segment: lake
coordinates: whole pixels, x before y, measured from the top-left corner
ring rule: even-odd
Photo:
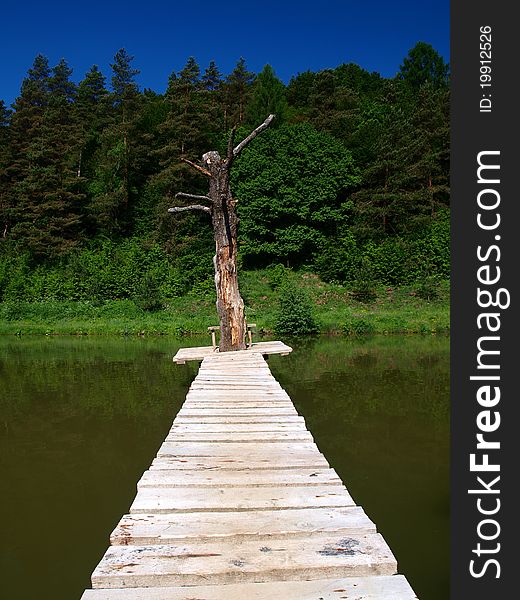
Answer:
[[[77,599],[90,584],[90,575],[109,545],[109,534],[133,501],[142,472],[147,469],[167,433],[197,370],[198,362],[176,367],[170,359],[180,346],[207,345],[209,339],[52,337],[0,337],[0,465],[2,530],[0,568],[2,597],[13,599],[45,598],[61,600]],[[398,560],[400,573],[404,573],[421,600],[443,600],[449,598],[449,338],[433,336],[377,336],[367,338],[321,337],[313,339],[286,340],[295,350],[289,357],[271,356],[268,362],[275,377],[288,392],[323,454],[345,483],[356,503],[362,506],[387,541]]]

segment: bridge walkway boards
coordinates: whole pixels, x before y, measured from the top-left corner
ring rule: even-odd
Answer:
[[[397,560],[362,508],[356,505],[343,483],[320,452],[286,392],[273,377],[261,353],[249,351],[206,355],[171,429],[151,465],[138,483],[136,498],[111,535],[111,545],[92,574],[92,590],[85,590],[81,600],[239,600],[279,599],[284,600],[412,600],[417,598],[403,575],[397,575]]]

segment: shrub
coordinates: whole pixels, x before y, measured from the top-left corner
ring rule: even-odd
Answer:
[[[426,275],[417,281],[415,288],[416,295],[420,298],[429,301],[437,299],[439,296],[439,278],[434,275]]]
[[[282,264],[276,264],[270,266],[266,269],[266,273],[268,278],[270,288],[273,290],[277,290],[287,283],[293,271]]]
[[[194,284],[191,290],[190,289],[189,295],[194,297],[200,300],[206,300],[214,302],[216,301],[216,293],[215,282],[214,278],[207,278]]]
[[[360,268],[358,272],[357,278],[352,287],[353,296],[358,301],[366,303],[373,301],[377,296],[376,288],[377,282],[374,275],[374,271],[369,260],[365,257],[363,257]]]
[[[361,317],[352,317],[344,323],[342,328],[343,332],[347,335],[367,335],[375,332],[375,327],[373,323],[369,320]]]
[[[329,239],[323,246],[321,250],[315,258],[314,265],[317,272],[323,281],[340,283],[353,281],[360,266],[361,256],[360,250],[352,233],[349,230],[337,238]]]
[[[145,274],[141,281],[134,299],[135,302],[138,307],[145,311],[152,312],[159,310],[163,307],[159,284],[157,278],[150,274]]]
[[[376,279],[381,282],[388,285],[394,285],[407,279],[408,271],[405,264],[410,253],[410,244],[409,240],[398,237],[389,237],[377,243],[371,241],[366,244],[363,249],[363,257],[361,267],[367,269],[362,265],[365,263],[370,266],[370,274],[372,279]]]
[[[275,332],[282,334],[287,334],[291,335],[316,333],[320,330],[313,313],[313,308],[310,300],[305,291],[293,285],[286,283],[280,288],[279,307],[275,323]]]

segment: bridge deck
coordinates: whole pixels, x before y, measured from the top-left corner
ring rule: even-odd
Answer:
[[[286,392],[272,375],[263,357],[263,347],[246,351],[206,355],[184,403],[155,459],[138,484],[138,491],[128,515],[124,515],[111,536],[111,545],[92,574],[92,590],[86,590],[81,600],[190,600],[218,600],[259,599],[304,600],[355,598],[359,600],[411,600],[417,598],[404,577],[397,574],[397,563],[390,549],[362,508],[356,505],[344,485],[318,449]]]
[[[288,355],[293,349],[279,341],[270,341],[268,342],[261,342],[253,343],[251,347],[246,350],[232,353],[234,355],[238,354],[242,356],[244,352],[249,353],[259,353],[263,355],[275,354]],[[205,346],[206,347],[183,348],[179,350],[172,360],[178,364],[183,364],[187,361],[195,360],[200,361],[207,357],[214,356],[219,353],[211,346]]]

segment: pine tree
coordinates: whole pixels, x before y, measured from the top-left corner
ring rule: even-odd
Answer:
[[[106,88],[106,79],[99,69],[97,65],[93,65],[79,84],[77,92],[76,110],[84,131],[96,131],[103,127],[109,117],[109,105],[108,107],[109,94]]]
[[[199,127],[200,119],[199,114],[201,110],[200,81],[200,68],[194,57],[189,57],[186,64],[175,79],[173,87],[169,88],[167,93],[172,109],[172,126],[176,130],[180,145],[179,149],[182,156],[189,150],[195,149],[200,126]]]
[[[214,61],[211,60],[201,79],[201,105],[202,109],[199,116],[206,143],[205,147],[218,147],[225,131],[223,96],[222,91],[222,76]]]
[[[77,91],[77,87],[70,79],[73,71],[68,65],[65,59],[61,59],[57,65],[52,69],[52,73],[49,78],[48,87],[51,100],[55,102],[62,102],[71,103],[76,99]]]
[[[129,55],[126,49],[122,48],[114,55],[114,62],[110,65],[113,72],[111,80],[114,97],[115,105],[121,105],[129,102],[137,96],[139,92],[135,77],[141,72],[131,66],[134,57]]]
[[[229,127],[242,124],[245,118],[245,111],[248,98],[249,98],[251,85],[254,78],[254,73],[247,71],[245,59],[241,57],[235,67],[231,74],[226,77],[224,85],[225,127],[226,131]]]
[[[141,98],[135,78],[140,71],[132,67],[133,57],[124,49],[120,49],[113,58],[111,83],[113,91],[111,95],[113,110],[109,123],[105,126],[101,138],[96,171],[89,185],[92,196],[90,210],[100,232],[109,235],[124,233],[130,226],[131,204],[134,196],[133,179],[135,174],[132,169],[133,151],[135,126],[141,107]]]
[[[388,235],[408,235],[429,223],[441,206],[446,206],[449,201],[449,93],[447,89],[435,88],[432,83],[424,84],[418,93],[411,93],[406,83],[397,81],[388,88],[389,98],[378,135],[373,138],[372,158],[367,164],[363,175],[364,187],[353,195],[356,217],[356,234],[362,238],[380,239]]]
[[[213,60],[211,60],[203,75],[201,79],[202,87],[205,90],[209,92],[214,92],[219,91],[222,83],[222,76],[218,68]]]
[[[316,74],[310,71],[306,71],[291,78],[287,87],[287,99],[290,106],[298,109],[298,114],[305,113],[309,103],[309,97],[312,91]]]
[[[285,94],[285,86],[276,76],[273,69],[270,65],[266,65],[258,75],[253,85],[251,98],[247,107],[247,122],[251,124],[261,122],[270,114],[276,114],[276,125],[279,126],[285,119],[287,108],[287,102]]]
[[[37,55],[32,66],[29,70],[27,76],[22,82],[20,95],[13,104],[14,112],[11,124],[11,140],[13,152],[13,162],[10,167],[13,180],[20,180],[28,167],[28,148],[31,142],[39,133],[42,123],[44,112],[49,100],[49,81],[51,73],[47,58],[41,55]]]
[[[18,225],[25,219],[23,201],[24,183],[27,179],[33,167],[34,144],[40,138],[44,113],[49,101],[49,80],[51,72],[47,58],[40,54],[35,57],[33,64],[22,83],[20,94],[13,104],[13,111],[10,127],[10,152],[9,163],[6,170],[7,186],[4,213],[6,214],[4,226],[5,237],[16,240],[20,238],[17,231]]]
[[[100,145],[100,137],[103,129],[108,123],[111,117],[108,92],[105,86],[105,78],[98,67],[94,64],[86,74],[84,79],[79,83],[75,105],[76,116],[79,128],[79,135],[81,139],[81,151],[78,168],[79,175],[85,177],[92,177],[95,169],[94,162],[94,157]]]
[[[430,44],[423,42],[418,42],[409,52],[404,59],[397,76],[398,79],[403,80],[408,84],[414,88],[418,88],[423,84],[429,82],[435,87],[446,87],[448,83],[449,71],[449,67],[444,61],[442,57]]]
[[[6,239],[10,224],[9,209],[9,198],[8,189],[10,183],[8,173],[8,168],[11,162],[10,133],[9,126],[11,113],[7,108],[3,100],[0,100],[0,239]]]
[[[158,128],[159,136],[157,153],[160,163],[160,171],[153,179],[153,186],[160,191],[162,198],[161,204],[180,186],[188,185],[192,187],[198,185],[197,177],[181,162],[180,157],[196,160],[203,153],[209,132],[205,128],[206,123],[205,98],[213,92],[203,88],[214,86],[216,82],[215,73],[211,74],[211,79],[201,80],[199,66],[194,57],[189,57],[183,69],[177,73],[173,71],[170,76],[165,98],[167,113],[165,120]],[[164,208],[159,214],[159,223],[165,223]],[[167,228],[171,227],[170,219]]]
[[[22,88],[21,96],[15,103],[15,112],[13,116],[13,132],[17,137],[29,126],[32,136],[27,144],[18,143],[15,147],[18,156],[17,169],[14,173],[12,192],[16,200],[12,208],[13,220],[12,235],[37,258],[54,258],[67,252],[79,242],[81,227],[83,197],[80,179],[77,174],[79,152],[77,131],[72,102],[75,96],[75,86],[70,80],[71,70],[63,59],[50,72],[43,57],[37,57],[35,64]]]

